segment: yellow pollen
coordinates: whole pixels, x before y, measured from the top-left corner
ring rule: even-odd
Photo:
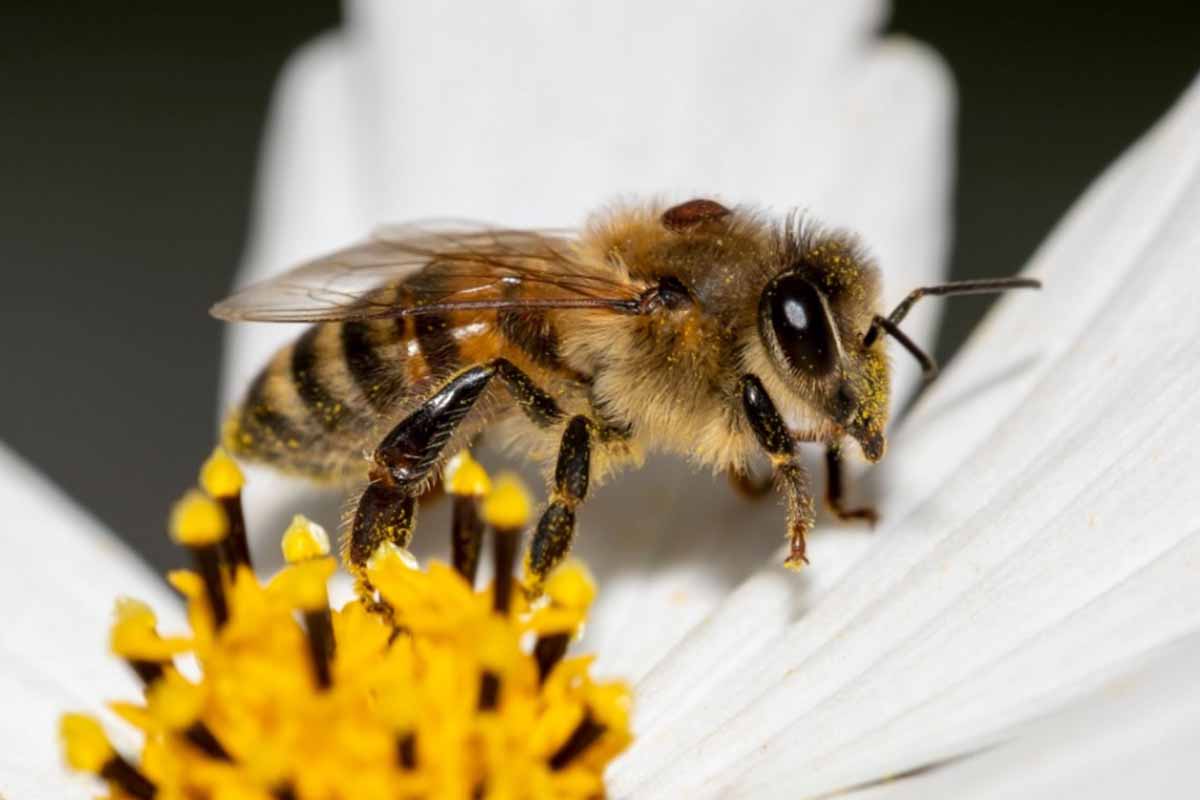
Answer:
[[[552,572],[546,581],[544,589],[551,602],[569,608],[586,609],[590,607],[595,598],[596,590],[594,580],[585,566],[579,560],[571,560],[566,562]]]
[[[535,610],[518,590],[501,613],[494,606],[492,586],[476,587],[451,566],[434,561],[422,566],[408,551],[389,541],[376,548],[361,578],[374,592],[331,609],[328,584],[337,568],[323,530],[297,515],[281,540],[288,563],[269,580],[261,580],[248,568],[231,569],[223,548],[206,549],[196,571],[171,572],[168,580],[185,598],[190,631],[178,636],[162,636],[153,610],[136,600],[119,600],[111,635],[112,650],[132,665],[144,682],[144,691],[108,706],[140,735],[141,751],[119,755],[94,717],[66,713],[59,722],[65,763],[109,783],[106,796],[264,800],[285,795],[300,800],[459,797],[541,797],[574,800],[604,796],[604,769],[630,742],[630,689],[622,682],[599,682],[590,674],[591,657],[565,657],[566,638],[579,632],[597,590],[582,563],[569,562],[547,578],[545,600]],[[228,526],[220,503],[195,491],[179,502],[171,515],[171,537],[191,547],[218,543]],[[514,478],[500,478],[488,496],[493,526],[515,533],[529,518],[529,499]],[[212,598],[220,597],[225,611],[217,621]],[[557,650],[540,646],[547,635],[556,635]]]
[[[330,555],[330,541],[323,527],[309,520],[302,515],[297,514],[293,518],[281,541],[281,547],[284,558],[290,564]]]
[[[336,562],[331,558],[314,558],[293,564],[278,574],[269,585],[272,590],[276,591],[291,605],[303,611],[322,610],[328,606],[327,582],[336,570]]]
[[[146,690],[146,705],[150,716],[168,730],[177,731],[185,729],[196,721],[204,709],[205,699],[202,688],[189,682],[178,673],[173,668]]]
[[[376,570],[392,565],[398,565],[411,570],[419,570],[419,563],[410,551],[399,546],[390,541],[385,541],[379,545],[368,560],[367,565],[368,574]]]
[[[529,625],[538,635],[566,634],[570,636],[577,634],[582,627],[587,613],[595,597],[596,589],[593,579],[583,563],[573,559],[556,568],[546,580],[544,587],[545,602],[533,612]]]
[[[490,492],[483,501],[481,512],[482,517],[489,525],[502,530],[519,530],[527,525],[531,515],[532,504],[527,491],[519,479],[513,475],[505,473],[498,476]]]
[[[209,496],[216,498],[222,498],[233,497],[239,494],[244,483],[244,476],[237,464],[223,447],[217,447],[203,465],[200,474],[200,485]]]
[[[186,546],[195,546],[215,544],[225,538],[229,530],[229,522],[225,511],[219,503],[197,491],[193,490],[184,496],[172,509],[169,527],[172,538],[177,542]]]
[[[474,460],[469,451],[464,449],[450,458],[444,468],[443,479],[446,490],[451,494],[462,496],[486,496],[491,490],[491,482],[486,472],[480,464]]]
[[[113,653],[125,659],[157,662],[167,660],[175,655],[188,649],[188,641],[182,637],[161,638],[156,629],[156,618],[151,608],[142,602],[129,598],[119,598],[116,605],[115,619],[110,635],[110,647]]]
[[[98,773],[116,754],[98,721],[87,715],[76,713],[63,714],[60,723],[60,737],[67,763],[73,770],[89,773]]]

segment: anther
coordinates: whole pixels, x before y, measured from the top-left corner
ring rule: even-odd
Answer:
[[[491,482],[481,465],[473,459],[468,451],[464,450],[449,459],[445,468],[443,484],[453,497],[451,538],[453,566],[470,584],[474,584],[479,562],[484,527],[479,512],[479,500],[491,491]]]
[[[188,650],[191,645],[187,639],[180,637],[163,638],[157,633],[155,613],[145,604],[129,598],[122,598],[117,601],[114,623],[110,633],[110,649],[117,655],[125,659],[143,684],[149,702],[152,698],[159,708],[170,708],[176,716],[176,725],[190,742],[214,759],[229,760],[228,754],[205,724],[195,717],[198,712],[183,715],[181,722],[178,711],[188,703],[179,701],[187,694],[178,690],[179,674],[172,669],[174,654]]]
[[[231,757],[205,723],[199,719],[203,707],[204,699],[202,692],[173,669],[165,670],[153,683],[147,685],[145,692],[147,708],[153,717],[170,730],[180,734],[195,747],[212,759],[229,761]]]
[[[68,764],[75,770],[97,775],[136,800],[150,800],[155,797],[158,788],[145,775],[115,751],[99,723],[92,717],[81,714],[72,713],[63,715],[60,724],[60,735]]]
[[[495,575],[493,594],[493,608],[498,613],[507,614],[510,606],[516,560],[521,532],[528,523],[531,511],[531,505],[529,495],[519,480],[513,475],[501,475],[483,503],[482,514],[485,522],[492,528],[493,536]]]
[[[281,540],[282,555],[287,563],[294,564],[329,556],[331,549],[330,540],[324,528],[301,515],[297,514],[292,519]]]
[[[562,659],[572,638],[578,634],[585,616],[595,597],[596,589],[593,579],[581,563],[572,561],[564,564],[552,572],[546,581],[544,589],[549,604],[535,613],[532,624],[539,634],[534,647],[534,655],[538,668],[540,681],[544,682],[557,663]]]
[[[112,652],[126,661],[145,685],[149,685],[162,676],[165,666],[170,665],[175,654],[189,649],[190,644],[187,639],[180,637],[162,638],[157,632],[155,614],[148,605],[130,598],[120,598],[117,602],[109,641]]]
[[[207,494],[221,504],[225,510],[229,524],[229,534],[223,546],[225,558],[234,572],[239,566],[252,567],[242,503],[241,491],[245,481],[243,473],[230,455],[222,448],[218,446],[202,466],[200,474],[200,485]]]
[[[222,574],[223,554],[223,543],[229,532],[229,522],[224,506],[197,491],[190,491],[172,509],[169,526],[172,539],[190,550],[204,585],[216,628],[220,629],[228,620],[228,608]]]
[[[332,683],[332,660],[336,649],[327,590],[327,580],[336,567],[329,555],[330,543],[324,529],[301,515],[296,515],[282,538],[281,547],[285,559],[290,566],[282,578],[289,582],[293,599],[304,618],[316,681],[320,688],[328,688]]]

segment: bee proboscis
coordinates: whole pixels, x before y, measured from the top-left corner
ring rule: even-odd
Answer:
[[[597,215],[579,233],[498,229],[471,225],[411,225],[382,230],[376,237],[239,292],[212,309],[220,319],[315,323],[267,364],[225,426],[225,444],[237,454],[322,480],[365,484],[345,540],[347,561],[357,573],[383,541],[407,547],[415,522],[418,497],[439,477],[444,460],[489,427],[502,426],[531,456],[554,462],[549,501],[534,532],[528,562],[535,584],[565,556],[572,542],[577,510],[597,478],[639,461],[647,449],[672,451],[729,474],[747,492],[750,460],[765,452],[788,506],[789,565],[805,562],[805,537],[815,518],[809,478],[797,455],[799,442],[826,446],[827,504],[841,519],[875,519],[873,509],[848,507],[843,501],[842,446],[852,439],[871,463],[884,456],[891,380],[883,340],[889,335],[918,359],[931,377],[936,365],[898,327],[914,302],[924,295],[990,292],[1040,286],[1031,278],[966,281],[916,289],[888,316],[878,309],[880,273],[851,234],[821,229],[794,215],[778,222],[752,210],[699,198],[668,208],[652,204],[618,208]]]

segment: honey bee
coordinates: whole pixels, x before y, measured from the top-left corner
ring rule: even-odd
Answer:
[[[531,542],[527,563],[534,587],[564,557],[572,544],[578,508],[596,482],[619,468],[639,464],[646,450],[668,450],[731,475],[744,491],[761,490],[747,477],[754,455],[765,452],[773,467],[773,482],[786,499],[790,567],[805,563],[805,539],[815,520],[810,479],[797,454],[800,442],[826,446],[826,503],[838,518],[875,520],[873,509],[848,507],[843,499],[842,448],[851,439],[870,463],[885,455],[891,377],[883,337],[895,338],[932,376],[937,366],[898,326],[922,296],[992,292],[1040,286],[1036,280],[1021,278],[958,282],[916,289],[886,317],[879,312],[880,273],[851,234],[819,228],[795,214],[775,222],[756,210],[696,199],[667,208],[654,204],[619,207],[595,215],[582,231],[524,231],[462,225],[398,227],[235,294],[211,309],[219,319],[316,323],[264,367],[225,426],[224,444],[236,454],[319,480],[364,485],[343,542],[348,566],[363,579],[366,560],[384,542],[409,545],[420,495],[437,480],[446,459],[488,428],[504,427],[517,445],[550,468],[550,497]]]

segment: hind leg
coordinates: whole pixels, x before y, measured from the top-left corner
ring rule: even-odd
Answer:
[[[367,561],[379,546],[388,541],[405,549],[410,543],[416,517],[417,500],[439,460],[445,445],[494,377],[499,377],[523,412],[538,425],[549,426],[558,422],[563,416],[555,401],[512,363],[503,358],[472,367],[458,374],[389,432],[372,453],[368,485],[359,500],[346,545],[346,562],[365,594],[371,591],[365,575]]]
[[[346,545],[346,563],[361,583],[365,583],[365,564],[377,548],[387,541],[401,547],[408,547],[415,522],[417,500],[446,443],[487,386],[495,372],[490,366],[475,366],[458,375],[402,421],[379,443],[371,457],[368,485],[359,500]]]

